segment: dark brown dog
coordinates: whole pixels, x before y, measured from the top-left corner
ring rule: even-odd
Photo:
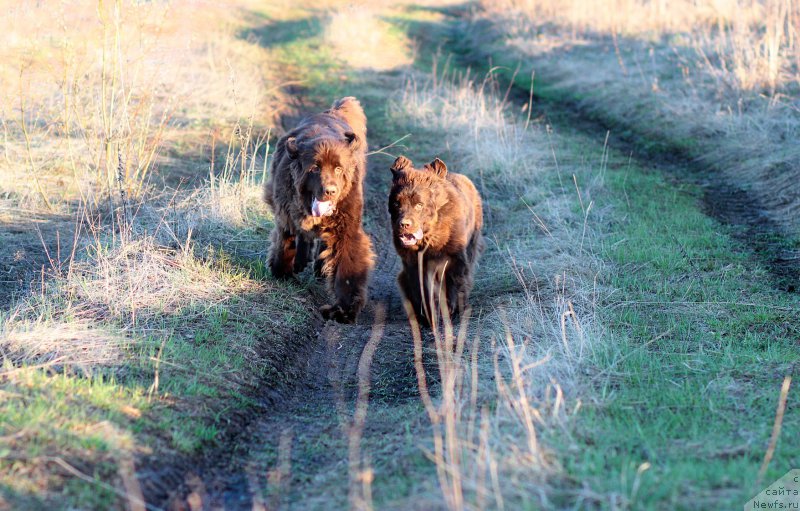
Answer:
[[[389,209],[392,221],[394,244],[403,264],[403,269],[398,277],[398,284],[403,294],[411,303],[418,318],[425,323],[429,323],[434,312],[439,314],[441,305],[436,305],[440,287],[444,285],[447,309],[452,314],[463,312],[467,305],[477,260],[484,247],[481,231],[482,225],[482,205],[480,197],[473,183],[465,176],[448,172],[445,164],[438,158],[420,170],[414,168],[411,161],[402,156],[396,159],[391,169],[393,177],[389,200]]]
[[[289,277],[301,272],[315,256],[315,240],[320,239],[326,246],[319,255],[318,271],[326,276],[336,302],[321,309],[323,316],[342,322],[353,322],[365,304],[368,278],[374,259],[371,243],[362,226],[363,192],[362,185],[366,170],[366,117],[360,104],[354,97],[347,97],[335,102],[331,109],[307,118],[278,141],[270,168],[270,176],[263,196],[275,215],[275,227],[272,232],[269,264],[274,277]]]

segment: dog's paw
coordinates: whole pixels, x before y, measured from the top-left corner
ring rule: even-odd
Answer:
[[[348,311],[339,305],[325,305],[320,308],[320,311],[323,317],[327,320],[331,319],[340,323],[351,324],[355,322],[356,318],[356,314],[351,311]]]

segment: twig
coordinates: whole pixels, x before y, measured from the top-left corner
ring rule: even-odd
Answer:
[[[756,487],[760,487],[762,481],[774,453],[778,439],[780,435],[788,393],[792,379],[790,375],[786,375],[782,385],[774,423],[770,441],[761,466],[756,483]]]
[[[394,158],[397,156],[384,151],[387,149],[389,149],[397,145],[398,143],[411,136],[411,134],[409,133],[396,140],[390,144],[377,150],[366,153],[367,156],[375,154],[383,154]]]
[[[534,85],[535,71],[531,70],[531,76],[529,94],[529,100],[527,106],[527,116],[525,124],[525,131],[527,131],[530,123],[532,112],[532,104],[534,96]]]
[[[164,335],[162,342],[155,360],[154,380],[153,383],[148,390],[148,400],[152,399],[153,394],[158,391],[159,381],[159,373],[162,355],[165,344],[168,337]]]

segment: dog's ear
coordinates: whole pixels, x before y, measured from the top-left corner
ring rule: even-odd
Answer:
[[[447,204],[449,203],[449,195],[446,188],[441,186],[434,186],[433,188],[434,190],[433,199],[436,209],[439,210]]]
[[[447,171],[447,167],[443,161],[439,158],[435,158],[431,163],[425,165],[425,169],[436,174],[437,175],[442,178],[446,177]]]
[[[404,172],[405,169],[412,167],[412,163],[409,159],[404,156],[399,156],[394,162],[390,169],[395,179]]]
[[[352,149],[359,147],[361,143],[361,139],[353,132],[348,131],[344,134],[346,142],[349,144]]]
[[[292,159],[296,159],[299,153],[296,141],[296,137],[289,137],[286,139],[285,146],[287,151],[289,155]]]

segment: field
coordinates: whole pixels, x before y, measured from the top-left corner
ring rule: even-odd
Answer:
[[[540,0],[380,2],[72,1],[3,4],[0,59],[0,282],[0,510],[9,509],[450,509],[736,509],[800,463],[800,418],[796,379],[800,348],[800,6],[795,0],[677,1]],[[275,143],[303,117],[347,95],[359,97],[368,117],[369,152],[364,224],[379,257],[369,287],[370,303],[354,326],[323,320],[318,308],[329,301],[325,285],[308,270],[290,281],[274,279],[266,265],[273,216],[261,197]],[[387,204],[392,162],[401,153],[420,165],[437,157],[473,180],[483,198],[486,251],[481,259],[468,315],[433,332],[409,322],[395,281],[401,266],[395,252]]]

